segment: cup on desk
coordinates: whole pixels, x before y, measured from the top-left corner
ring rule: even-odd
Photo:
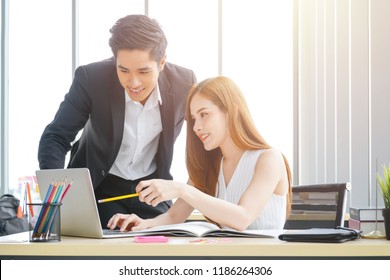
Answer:
[[[61,217],[60,213],[61,203],[32,203],[28,205],[28,214],[29,222],[33,229],[30,233],[29,240],[31,242],[44,242],[61,241]]]

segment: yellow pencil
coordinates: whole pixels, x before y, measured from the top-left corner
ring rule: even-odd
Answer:
[[[131,194],[119,196],[108,198],[98,200],[98,203],[108,202],[110,201],[119,200],[123,199],[130,198],[134,197],[139,196],[139,193],[135,193]]]

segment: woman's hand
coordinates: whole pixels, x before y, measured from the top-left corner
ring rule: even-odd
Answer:
[[[141,181],[136,188],[136,192],[139,193],[139,200],[145,203],[154,207],[158,205],[161,202],[174,199],[180,197],[180,193],[182,192],[186,185],[186,184],[181,183],[169,180],[157,179],[153,179],[151,180]]]
[[[116,227],[120,227],[120,231],[132,231],[145,229],[150,227],[148,220],[145,220],[141,218],[134,214],[124,214],[118,213],[113,216],[108,222],[107,227],[111,229],[112,230],[116,228]]]

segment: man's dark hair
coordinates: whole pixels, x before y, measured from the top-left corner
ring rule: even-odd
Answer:
[[[109,40],[109,44],[115,57],[117,56],[117,52],[121,49],[140,50],[150,50],[151,58],[158,62],[165,56],[167,44],[167,40],[161,27],[157,21],[144,15],[128,15],[118,20],[110,30],[112,35]]]

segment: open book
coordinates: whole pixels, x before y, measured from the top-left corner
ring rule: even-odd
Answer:
[[[253,231],[238,231],[231,229],[221,229],[214,224],[208,222],[198,221],[184,223],[160,226],[143,230],[135,231],[125,232],[126,236],[136,236],[159,235],[175,236],[188,237],[240,237],[263,238],[275,238],[271,235],[259,234]]]

